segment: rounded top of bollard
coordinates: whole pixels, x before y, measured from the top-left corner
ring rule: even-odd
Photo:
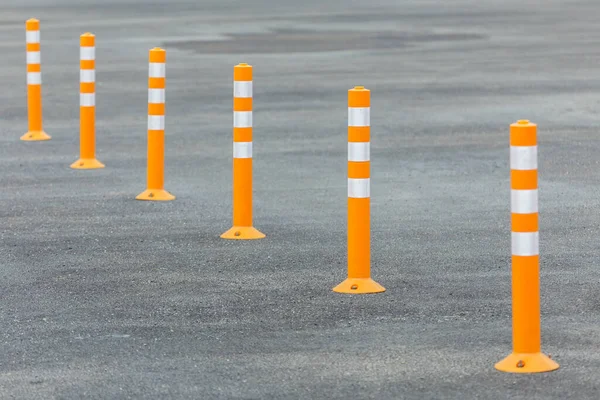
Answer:
[[[40,23],[38,19],[33,18],[26,20],[26,30],[29,31],[35,31],[39,30],[39,27]]]
[[[149,61],[152,63],[165,63],[166,61],[166,52],[164,49],[157,47],[150,49],[149,54]]]
[[[357,108],[370,107],[370,91],[363,86],[356,86],[348,91],[348,107]]]
[[[253,77],[252,76],[253,67],[249,64],[245,63],[239,63],[233,67],[233,75],[234,81],[252,81]]]
[[[537,146],[537,125],[528,120],[522,119],[510,125],[510,146]]]
[[[95,46],[95,35],[91,33],[87,32],[80,36],[80,46],[85,47],[91,47]]]

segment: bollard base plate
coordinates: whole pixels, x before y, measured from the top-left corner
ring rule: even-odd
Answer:
[[[21,136],[20,140],[27,141],[41,141],[50,140],[51,138],[48,134],[41,130],[42,131],[29,131],[22,136]]]
[[[370,278],[349,278],[344,281],[332,289],[334,292],[352,294],[359,294],[380,293],[385,291],[386,289],[382,286]]]
[[[136,200],[155,201],[170,201],[175,199],[176,197],[167,191],[163,189],[148,189],[143,192],[136,197]]]
[[[103,168],[106,166],[100,162],[96,159],[85,159],[81,158],[72,164],[71,165],[70,167],[74,169],[98,169]]]
[[[249,227],[233,226],[233,227],[221,235],[220,237],[224,239],[242,240],[246,240],[261,239],[266,237],[266,235],[262,233],[253,227]]]
[[[513,353],[495,365],[496,369],[503,372],[516,373],[536,373],[553,371],[559,368],[559,364],[554,361],[549,357],[542,353]]]

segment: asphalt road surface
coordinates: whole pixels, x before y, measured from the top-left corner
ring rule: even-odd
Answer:
[[[177,0],[148,2],[140,0],[2,0],[0,8],[0,399],[152,398],[229,399],[591,399],[600,398],[600,164],[600,30],[598,1],[493,1],[307,0],[299,1]],[[509,167],[508,124],[524,117],[539,124],[542,311],[543,349],[562,365],[557,372],[525,376],[497,372],[492,365],[511,352]],[[346,277],[346,91],[356,84],[372,89],[372,276],[388,290],[381,295],[338,295],[330,290]],[[231,224],[232,65],[245,61],[254,65],[254,225],[268,235],[263,241],[233,242],[218,238]],[[138,202],[133,198],[145,188],[148,49],[158,45],[167,49],[166,188],[178,197],[173,203]],[[87,172],[68,168],[78,157],[79,35],[89,30],[97,35],[97,157],[107,168]],[[18,140],[27,128],[24,21],[32,16],[41,19],[44,126],[52,141],[32,143]]]

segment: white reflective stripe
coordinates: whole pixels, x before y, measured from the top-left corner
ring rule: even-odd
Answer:
[[[40,64],[41,62],[41,58],[39,50],[38,52],[27,52],[27,64]]]
[[[93,93],[80,93],[80,106],[88,107],[95,106],[95,94]]]
[[[253,121],[252,111],[234,111],[234,118],[233,127],[241,128],[252,127]]]
[[[510,168],[514,170],[534,170],[538,168],[537,161],[537,146],[510,146]]]
[[[370,178],[364,178],[358,179],[352,178],[348,178],[348,198],[366,198],[370,197]]]
[[[152,78],[162,78],[166,76],[166,68],[165,63],[149,63],[149,77]]]
[[[80,47],[80,60],[95,60],[95,47]]]
[[[234,87],[233,96],[239,98],[248,98],[252,97],[253,93],[253,88],[252,81],[234,81]]]
[[[252,158],[252,142],[234,142],[233,145],[233,158]]]
[[[41,73],[39,72],[28,72],[27,75],[27,84],[41,84],[42,82],[41,77]]]
[[[165,122],[164,116],[149,115],[148,118],[148,130],[164,130]]]
[[[148,103],[156,104],[160,104],[165,103],[165,89],[148,89]]]
[[[39,30],[37,31],[26,31],[26,43],[39,43],[40,41],[40,32]]]
[[[512,232],[511,243],[512,241],[512,255],[521,256],[532,256],[539,255],[539,232]]]
[[[348,161],[355,161],[357,162],[370,161],[370,142],[348,142]]]
[[[529,214],[538,212],[538,189],[528,190],[517,190],[513,189],[511,192],[511,212],[518,214]]]
[[[353,107],[348,107],[348,126],[370,126],[370,107],[359,108]]]
[[[80,82],[83,83],[90,83],[95,82],[95,70],[89,70],[85,69],[87,70],[80,70]]]

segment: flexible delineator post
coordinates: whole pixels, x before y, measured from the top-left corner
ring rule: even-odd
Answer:
[[[41,72],[40,41],[40,24],[38,19],[30,19],[26,21],[26,44],[27,66],[27,89],[28,111],[28,132],[23,135],[20,139],[26,141],[40,141],[52,139],[49,135],[45,133],[42,127],[42,98],[41,83],[42,85]]]
[[[260,239],[266,236],[253,227],[252,208],[252,165],[253,103],[253,85],[252,66],[245,63],[240,63],[234,67],[233,97],[233,227],[221,235],[221,238],[230,239]]]
[[[93,169],[104,168],[104,165],[97,160],[95,154],[95,36],[90,33],[86,33],[80,36],[80,159],[71,164],[71,168],[78,169]]]
[[[147,189],[135,198],[139,200],[164,201],[174,200],[175,196],[164,190],[164,171],[165,149],[165,112],[166,50],[159,48],[153,48],[149,52],[148,129],[148,150],[147,173]]]
[[[559,365],[541,352],[540,292],[539,275],[538,191],[537,156],[537,126],[527,120],[520,120],[510,126],[511,209],[512,283],[513,343],[513,353],[495,365],[498,370],[506,372],[523,373],[545,372],[557,369]]]
[[[376,293],[386,291],[383,287],[371,279],[370,266],[370,91],[362,86],[358,86],[348,91],[348,247],[347,252],[348,278],[333,289],[335,292],[357,294]]]

